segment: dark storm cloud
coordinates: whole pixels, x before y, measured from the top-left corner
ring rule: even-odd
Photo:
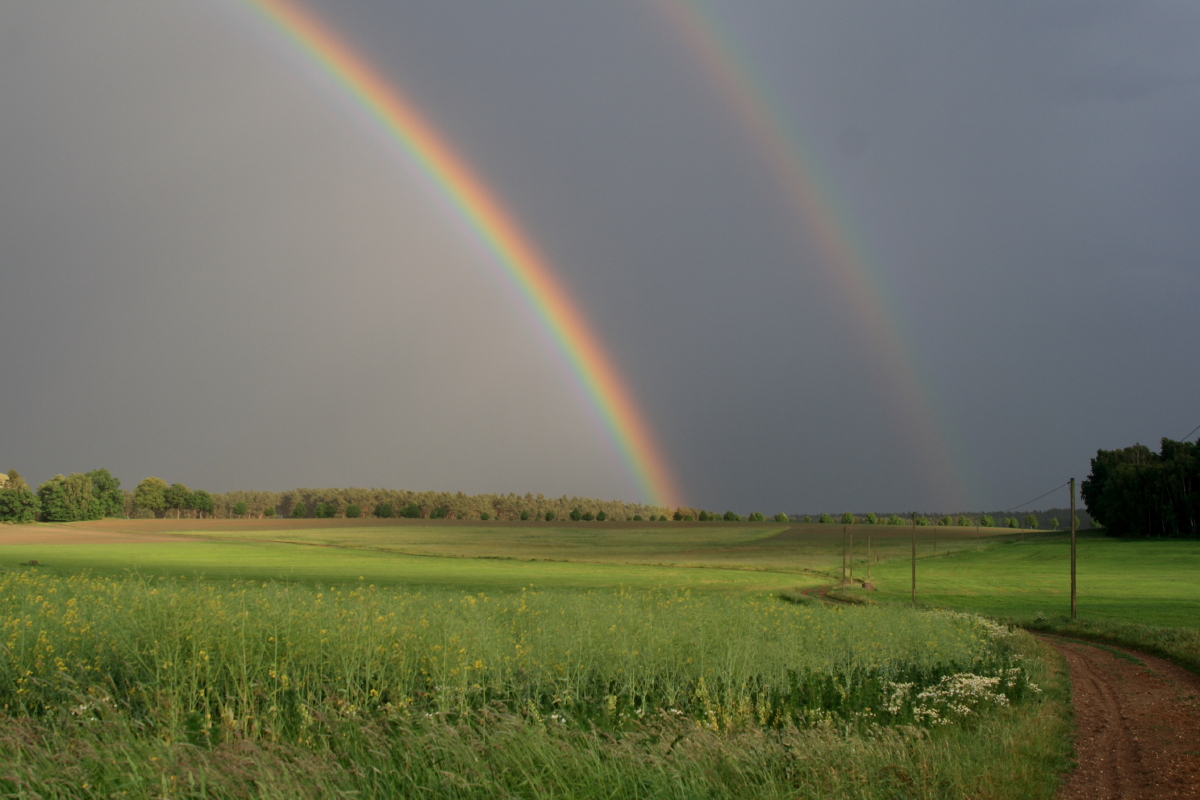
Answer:
[[[338,483],[631,496],[635,490],[530,317],[410,173],[330,95],[221,5],[11,4],[0,8],[0,325],[6,347],[1,456],[35,477],[108,464],[129,483],[151,472],[215,489]],[[714,8],[847,210],[843,220],[875,256],[874,266],[979,507],[1008,506],[1077,474],[1095,449],[1182,435],[1200,420],[1194,359],[1200,199],[1200,14],[1184,4],[723,3]],[[360,1],[313,5],[401,84],[478,169],[560,269],[631,380],[692,502],[715,508],[812,510],[933,508],[961,501],[913,468],[912,446],[871,342],[857,330],[838,285],[783,202],[775,175],[666,19],[649,4],[458,3],[402,4]]]

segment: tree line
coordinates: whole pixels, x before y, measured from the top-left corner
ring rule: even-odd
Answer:
[[[967,527],[1056,530],[1069,528],[1070,514],[1069,508],[1024,513],[1023,517],[1013,516],[1003,516],[1005,512],[944,514],[917,514],[915,520],[917,526],[952,526]],[[797,520],[804,523],[841,524],[891,525],[896,526],[913,524],[913,516],[909,514],[878,514],[871,512],[864,515],[845,512],[839,516],[824,513],[817,515],[798,515]],[[1079,528],[1090,527],[1091,519],[1086,513],[1076,513],[1076,520]]]
[[[1140,444],[1118,450],[1098,450],[1095,458],[1091,459],[1091,472],[1081,485],[1083,501],[1092,517],[1105,528],[1109,535],[1127,537],[1196,538],[1200,533],[1197,523],[1200,512],[1200,444],[1162,438],[1159,454]]]
[[[281,492],[253,491],[207,492],[153,477],[144,478],[132,491],[122,490],[120,482],[105,469],[65,476],[57,475],[33,491],[15,470],[0,476],[0,522],[70,522],[115,517],[140,518],[269,518],[278,516],[292,518],[398,518],[499,520],[646,521],[742,521],[744,517],[732,511],[720,513],[689,507],[670,508],[655,505],[569,496],[548,498],[541,494],[467,494],[460,492],[420,492],[373,488],[295,489]],[[746,518],[754,522],[766,521],[764,514],[755,511]],[[778,522],[788,522],[788,516],[781,513],[772,518]]]

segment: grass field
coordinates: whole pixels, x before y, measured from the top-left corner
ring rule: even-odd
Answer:
[[[1064,676],[1030,638],[962,614],[884,606],[857,608],[780,601],[780,589],[828,584],[840,567],[841,529],[740,524],[574,525],[331,521],[215,522],[182,520],[30,527],[0,546],[0,638],[0,794],[17,797],[554,797],[1051,797],[1069,752]],[[877,542],[879,555],[897,558],[909,542],[904,531],[882,531]],[[996,541],[982,537],[937,545],[957,552]]]

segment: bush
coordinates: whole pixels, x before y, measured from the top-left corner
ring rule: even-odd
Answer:
[[[659,516],[659,521],[664,522],[668,521],[668,517],[664,514]]]
[[[766,517],[760,512],[752,512],[749,516],[749,521],[756,522],[764,522]]]
[[[822,524],[832,524],[834,521],[830,514],[824,513],[820,515],[818,522]]]
[[[360,506],[356,504],[350,504],[346,507],[345,514],[346,518],[360,518],[362,514],[362,511]]]
[[[845,512],[841,518],[841,523],[846,525],[855,524],[857,521],[854,515],[849,512]]]
[[[245,516],[248,512],[247,504],[243,501],[238,501],[232,506],[231,512],[233,515],[238,517]]]
[[[522,521],[526,521],[530,519],[530,514],[528,510],[522,510],[520,513],[520,518]]]
[[[377,504],[373,511],[373,516],[380,518],[392,518],[394,515],[394,510],[392,504],[389,503]]]
[[[699,521],[709,521],[710,517],[707,511],[701,510],[698,516]]]
[[[953,519],[949,516],[944,516],[938,520],[938,526],[949,526],[953,525]]]
[[[693,521],[693,517],[690,515],[685,515],[683,521]]]
[[[726,521],[741,521],[741,516],[730,510],[723,515],[723,519]]]
[[[276,507],[267,507],[262,512],[264,517],[271,518],[276,515]]]
[[[307,510],[305,506],[302,502],[298,502],[293,508],[290,515],[294,519],[303,518],[307,516]]]
[[[415,502],[411,502],[399,511],[398,516],[402,518],[412,519],[421,518],[421,511]]]
[[[888,519],[888,525],[904,525],[904,520],[897,514],[892,514]]]
[[[549,510],[545,512],[544,518],[546,522],[552,522],[555,518],[555,511]]]
[[[811,516],[807,515],[804,515],[801,520],[802,522],[807,523],[811,523],[812,521]]]
[[[602,510],[596,513],[596,521],[604,521],[607,519],[607,515],[605,511]]]
[[[916,522],[917,526],[929,526],[929,520],[923,516],[918,516]]]
[[[1015,529],[1019,528],[1019,523],[1016,517],[1006,518],[1006,527],[1011,529]]]
[[[572,509],[569,516],[572,521],[580,521],[582,518],[582,511],[577,507]]]
[[[430,519],[447,519],[450,510],[444,505],[433,510],[430,514]]]
[[[643,517],[639,514],[635,514],[633,517],[633,521],[635,521],[639,522],[643,521]]]
[[[490,520],[491,515],[488,511],[484,511],[480,513],[480,519],[484,521]],[[526,512],[522,512],[522,514],[526,514]],[[527,518],[526,516],[522,518]]]
[[[336,508],[330,503],[321,502],[317,504],[314,510],[314,516],[317,518],[326,519],[333,518],[336,514]]]
[[[593,513],[591,511],[587,511],[582,514],[582,519],[585,521],[591,521],[595,518]]]
[[[958,522],[959,527],[968,527],[974,525],[971,519],[965,515],[960,515]]]
[[[879,523],[879,518],[874,512],[870,512],[866,515],[865,520],[866,524],[875,525]]]

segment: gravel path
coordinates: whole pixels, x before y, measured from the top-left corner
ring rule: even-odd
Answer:
[[[1090,800],[1156,798],[1200,798],[1200,676],[1152,656],[1045,635],[1042,639],[1062,653],[1069,664],[1077,729],[1076,753],[1078,766],[1059,793],[1060,800]]]

